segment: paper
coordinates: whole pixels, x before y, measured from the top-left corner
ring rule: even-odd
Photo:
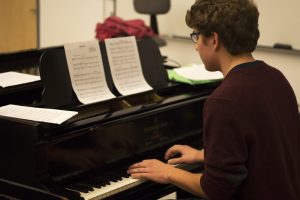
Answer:
[[[79,112],[71,111],[67,111],[52,109],[38,108],[30,107],[15,105],[8,105],[0,107],[0,115],[8,117],[11,117],[23,119],[37,121],[42,122],[46,122],[51,123],[60,124],[67,120],[78,113]]]
[[[146,81],[143,75],[141,64],[138,52],[136,40],[134,36],[130,36],[128,37],[123,37],[108,39],[105,40],[106,47],[109,61],[113,80],[116,87],[119,92],[123,95],[128,95],[146,91],[153,89]]]
[[[38,81],[40,80],[40,76],[33,75],[21,73],[15,72],[7,72],[3,73],[0,73],[0,86],[4,88],[5,87],[11,86],[28,83],[31,82]]]
[[[222,73],[218,71],[214,72],[211,72],[206,70],[204,65],[202,64],[192,64],[194,65],[178,68],[174,69],[174,70],[177,74],[182,76],[188,79],[197,80],[206,80],[219,79],[223,78],[223,77]]]
[[[168,71],[169,79],[175,81],[182,82],[190,84],[199,84],[213,82],[223,79],[223,75],[220,71],[212,72],[206,70],[204,65],[202,64],[194,64],[190,66],[186,66],[179,68],[174,69]]]
[[[73,89],[78,98],[81,103],[86,104],[98,102],[110,99],[115,97],[111,92],[108,87],[106,81],[100,49],[98,41],[92,41],[88,42],[77,43],[67,44],[64,45],[68,66],[70,76]]]

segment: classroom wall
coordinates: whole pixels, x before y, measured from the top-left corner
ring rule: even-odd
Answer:
[[[273,0],[269,1],[265,0],[254,0],[257,4],[260,12],[259,27],[261,32],[261,36],[259,40],[259,44],[263,45],[272,46],[276,43],[290,44],[294,49],[300,50],[300,21],[299,23],[300,15],[299,9],[300,7],[300,0]]]
[[[40,47],[54,46],[61,45],[65,43],[81,41],[91,40],[95,38],[95,33],[96,23],[102,21],[108,15],[105,10],[103,0],[39,0],[39,10],[40,20],[39,24],[40,36]]]

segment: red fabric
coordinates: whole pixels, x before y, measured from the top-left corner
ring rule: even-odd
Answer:
[[[97,23],[96,28],[96,38],[100,40],[103,40],[107,38],[111,38],[121,36],[135,36],[138,38],[140,38],[148,36],[154,36],[155,34],[151,28],[145,25],[143,20],[138,19],[130,20],[126,20],[126,21],[118,17],[114,16],[108,18],[103,22],[105,23]]]

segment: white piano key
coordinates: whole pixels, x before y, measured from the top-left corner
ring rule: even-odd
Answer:
[[[142,179],[134,179],[130,177],[128,178],[123,177],[122,180],[115,182],[110,182],[110,184],[102,187],[100,188],[92,188],[95,190],[87,193],[80,193],[82,198],[83,197],[86,200],[96,200],[106,198],[113,195],[128,189],[136,186],[146,181]]]
[[[110,182],[110,184],[102,187],[100,188],[92,188],[95,190],[87,193],[80,193],[82,198],[83,197],[86,200],[97,200],[105,198],[134,187],[146,181],[145,179],[134,179],[130,177],[127,178],[123,177],[122,176],[122,180],[115,182]],[[177,164],[173,166],[179,168],[184,168],[185,165],[183,164]]]

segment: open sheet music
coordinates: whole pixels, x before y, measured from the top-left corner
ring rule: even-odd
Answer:
[[[0,73],[0,87],[6,87],[18,85],[27,83],[31,82],[38,81],[40,80],[40,76],[33,75],[21,73],[15,72],[10,71],[12,72],[8,72]]]
[[[73,43],[64,45],[72,86],[74,91],[80,102],[86,104],[98,102],[116,97],[111,92],[107,85],[101,53],[98,41],[88,41],[90,42]],[[123,95],[129,95],[146,91],[153,89],[146,81],[143,74],[139,55],[136,40],[134,36],[126,37],[114,38],[105,40],[108,59],[111,73],[114,84],[119,93]]]
[[[113,80],[116,87],[119,92],[123,95],[128,95],[146,91],[153,89],[146,81],[143,75],[141,64],[138,51],[137,46],[136,40],[134,36],[130,36],[128,37],[124,37],[109,39],[105,39],[106,48],[110,65]]]
[[[79,112],[72,111],[68,111],[53,109],[39,108],[23,106],[15,105],[8,105],[0,107],[0,116],[12,117],[17,118],[36,121],[60,124],[67,120],[78,113]]]
[[[66,44],[64,46],[72,85],[73,89],[78,98],[81,103],[87,104],[101,101],[110,99],[115,97],[108,88],[105,76],[102,59],[99,46],[98,41],[91,41],[87,42]]]

